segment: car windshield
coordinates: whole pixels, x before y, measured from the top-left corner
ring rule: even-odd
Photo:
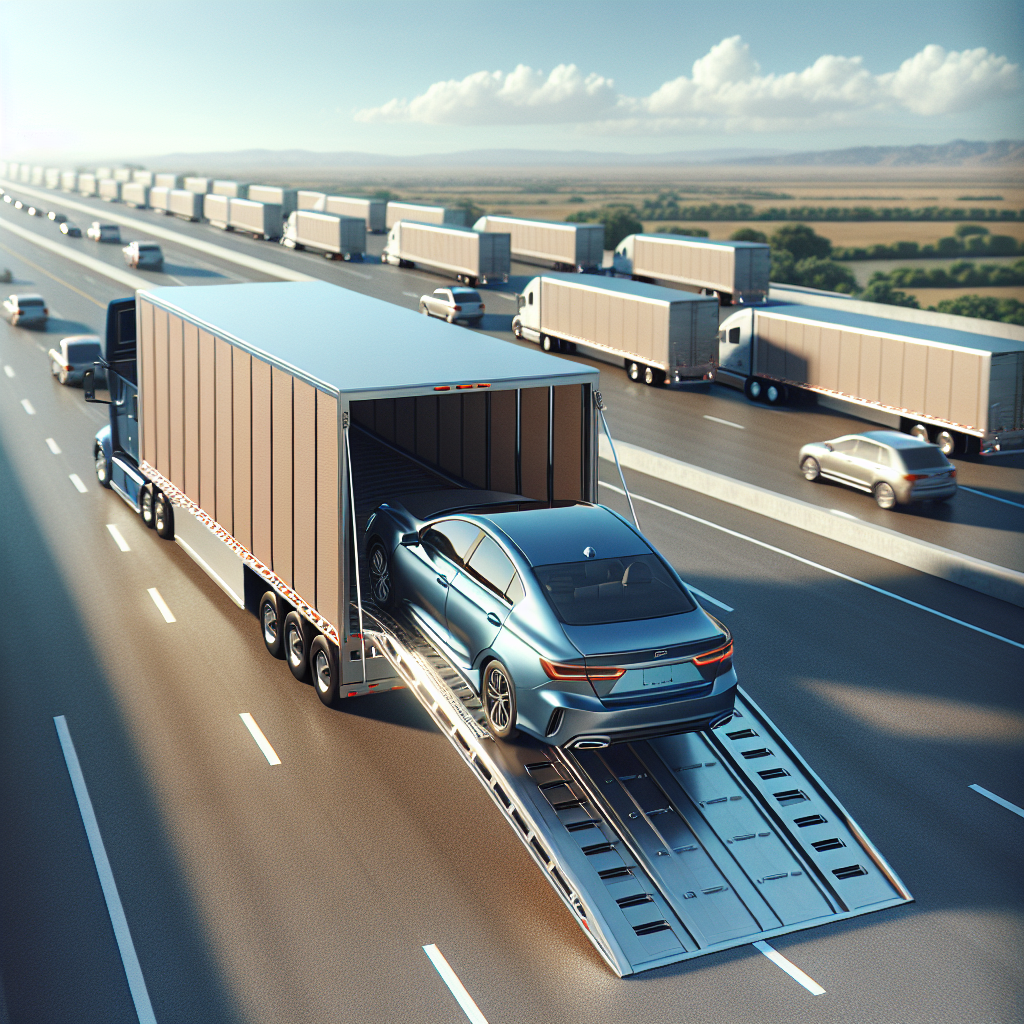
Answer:
[[[902,448],[899,453],[904,466],[910,470],[941,468],[949,467],[949,462],[938,447]]]
[[[477,291],[469,289],[452,289],[452,294],[456,301],[470,303],[481,303],[481,297]]]
[[[695,605],[655,555],[650,554],[552,564],[534,567],[534,572],[551,606],[561,621],[569,625],[597,625],[660,617],[694,611]]]

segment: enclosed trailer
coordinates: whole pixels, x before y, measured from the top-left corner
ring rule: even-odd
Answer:
[[[495,280],[508,281],[510,266],[509,236],[505,234],[484,234],[469,228],[399,221],[390,228],[387,241],[381,257],[382,262],[400,266],[416,265],[454,275],[460,280],[473,285]]]
[[[229,227],[234,230],[248,233],[259,239],[280,239],[283,225],[280,205],[244,199],[231,198],[229,204]]]
[[[97,181],[97,194],[103,200],[109,202],[119,202],[121,198],[121,193],[122,183],[116,179],[110,178],[104,178]]]
[[[296,195],[296,210],[305,210],[324,211],[326,208],[325,204],[326,194],[321,192],[306,190],[297,190]]]
[[[95,173],[97,180],[113,178],[113,169],[109,167],[100,167],[95,169]]]
[[[121,198],[122,202],[129,206],[143,209],[148,207],[149,203],[149,187],[137,181],[124,182],[121,187]]]
[[[178,174],[168,173],[157,173],[154,177],[154,185],[158,187],[166,188],[169,190],[182,189],[182,176]]]
[[[886,319],[881,305],[877,315],[828,308],[778,303],[736,312],[722,322],[719,336],[720,382],[744,389],[750,398],[775,404],[785,402],[791,389],[815,393],[820,403],[896,429],[908,431],[939,444],[947,454],[980,450],[982,454],[1024,449],[1024,342],[930,324]]]
[[[207,193],[203,198],[203,218],[212,225],[225,230],[229,228],[229,207],[232,200],[228,196],[211,193]]]
[[[230,180],[214,180],[211,187],[212,194],[223,195],[232,198],[247,198],[248,184]]]
[[[170,191],[168,199],[168,212],[175,216],[188,221],[198,221],[202,219],[203,213],[203,195],[186,189],[175,189]]]
[[[112,177],[116,180],[122,183],[133,181],[132,173],[133,175],[132,169],[127,167],[113,169]]]
[[[45,168],[42,166],[32,166],[30,177],[30,182],[33,186],[42,187],[44,183]]]
[[[47,189],[54,190],[60,188],[61,171],[57,168],[46,168],[44,175],[44,185]]]
[[[188,176],[183,179],[182,188],[200,195],[203,195],[210,191],[210,187],[213,179],[206,177]]]
[[[365,252],[366,228],[362,219],[309,210],[296,210],[289,215],[283,229],[280,241],[285,246],[296,249],[310,249],[321,253],[329,258],[350,259],[354,256],[361,258]]]
[[[85,196],[93,196],[97,194],[98,181],[94,173],[88,172],[83,172],[78,175],[77,182],[77,190],[80,195]]]
[[[408,220],[422,223],[443,224],[451,224],[459,226],[467,226],[467,212],[463,209],[453,209],[440,206],[418,204],[393,201],[388,201],[386,208],[386,228],[389,229],[400,220]]]
[[[151,171],[138,169],[133,171],[132,176],[132,181],[143,185],[148,188],[154,186],[154,173]]]
[[[70,192],[77,192],[78,186],[78,171],[62,171],[60,175],[60,187],[61,191]]]
[[[653,283],[661,281],[700,289],[717,295],[722,305],[762,303],[768,295],[770,262],[770,249],[767,244],[741,241],[712,241],[705,238],[668,234],[633,234],[624,239],[615,250],[613,264],[615,272]]]
[[[566,274],[550,274],[532,279],[518,298],[519,309],[511,325],[515,336],[538,342],[545,350],[572,351],[580,344],[598,358],[624,365],[630,378],[652,385],[714,378],[718,354],[718,304],[716,299],[667,288],[609,278]]]
[[[511,251],[513,258],[527,262],[537,262],[553,265],[555,270],[574,271],[594,270],[602,266],[604,252],[604,224],[582,224],[529,220],[507,216],[485,215],[474,224],[476,231],[507,233],[511,234]]]
[[[285,218],[296,209],[297,189],[276,186],[259,185],[248,185],[247,199],[270,205],[280,206],[282,218]]]
[[[384,233],[387,229],[387,210],[388,204],[383,200],[336,196],[327,195],[322,209],[328,212],[343,216],[351,216],[364,218],[367,231],[371,233]]]
[[[149,204],[152,209],[161,211],[170,216],[169,201],[170,194],[172,190],[164,186],[153,186],[149,191]]]

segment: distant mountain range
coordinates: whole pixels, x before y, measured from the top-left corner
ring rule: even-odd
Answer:
[[[728,162],[774,166],[946,166],[950,167],[979,166],[1024,165],[1024,141],[1002,140],[994,142],[975,142],[956,140],[947,144],[873,147],[856,147],[839,150],[779,154],[775,156],[744,157]]]

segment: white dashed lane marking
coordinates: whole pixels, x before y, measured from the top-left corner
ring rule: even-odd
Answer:
[[[127,552],[131,550],[128,544],[120,532],[117,526],[113,524],[107,524],[107,529],[117,545],[122,552]]]
[[[268,761],[272,765],[280,765],[281,761],[264,734],[253,718],[251,714],[247,713],[240,713],[240,717],[248,730]]]
[[[159,610],[167,623],[172,623],[176,622],[175,617],[162,597],[156,588],[149,588],[148,593]]]
[[[753,942],[754,947],[789,975],[813,995],[825,994],[826,990],[767,943],[762,941]]]
[[[31,402],[27,399],[22,399],[21,404],[28,415],[35,415],[36,411],[33,406]]]
[[[79,493],[86,493],[88,489],[81,479],[77,474],[70,474],[69,478]]]
[[[10,365],[4,365],[3,369],[5,373],[8,378],[12,378],[15,376],[15,372]]]
[[[53,438],[47,438],[46,443],[53,455],[61,455],[61,449]]]

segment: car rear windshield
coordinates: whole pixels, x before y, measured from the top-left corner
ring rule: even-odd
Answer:
[[[905,467],[910,470],[941,468],[949,467],[949,462],[939,449],[935,447],[922,447],[920,448],[906,448],[899,451],[900,457]]]
[[[18,304],[20,308],[33,307],[41,307],[45,304],[43,298],[21,297],[18,300]]]
[[[479,303],[482,301],[478,291],[467,289],[452,289],[453,297],[458,301],[470,303]]]
[[[569,625],[596,625],[660,617],[693,611],[695,607],[688,595],[671,576],[657,557],[650,554],[552,564],[534,567],[534,571],[552,608],[561,621]]]
[[[73,363],[90,362],[97,360],[101,357],[100,345],[96,342],[71,342],[66,345],[67,356],[69,361]]]
[[[138,248],[140,252],[159,252],[159,245],[154,243],[139,243]]]

